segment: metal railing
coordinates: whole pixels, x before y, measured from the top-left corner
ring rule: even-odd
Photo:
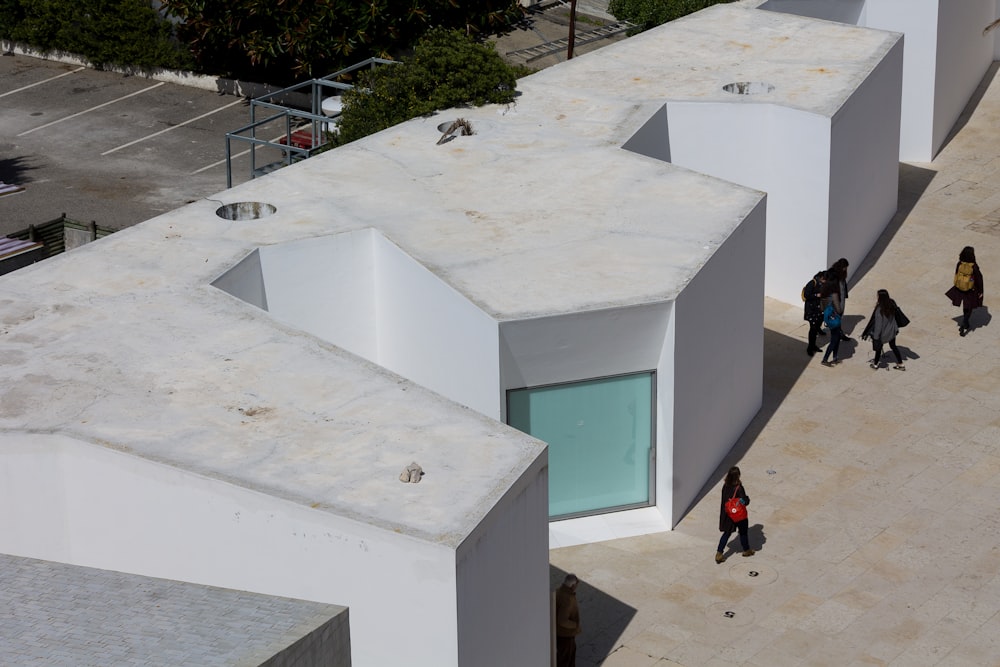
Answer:
[[[339,111],[328,115],[323,113],[322,104],[332,89],[338,93],[351,89],[355,86],[337,80],[350,73],[367,67],[373,68],[379,65],[399,64],[398,62],[379,58],[370,58],[356,64],[320,78],[312,79],[251,99],[250,104],[250,124],[226,133],[226,161],[227,189],[232,187],[233,142],[249,144],[250,175],[252,179],[309,157],[327,144],[327,135],[333,131]],[[257,149],[263,147],[276,149],[282,153],[282,159],[258,166]],[[276,137],[262,138],[257,133],[262,133],[268,124],[283,121],[282,133]],[[258,109],[278,112],[268,117],[257,119]],[[300,102],[297,107],[290,104],[298,98]],[[303,96],[309,96],[306,104],[301,103]]]

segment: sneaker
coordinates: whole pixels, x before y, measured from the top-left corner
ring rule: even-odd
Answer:
[[[722,551],[716,553],[715,558],[715,562],[718,564],[722,563],[726,560]]]
[[[893,367],[894,369],[904,371],[906,370],[905,366],[902,364],[895,364]]]
[[[824,361],[821,361],[821,365],[828,367],[830,367],[834,366],[835,362],[831,362],[826,360],[822,360]]]
[[[959,332],[960,337],[965,337],[968,332],[968,329],[964,327],[960,327]]]
[[[879,364],[873,361],[868,363],[871,369],[875,369],[876,371],[879,367]]]
[[[754,555],[755,554],[755,550],[751,549],[749,549],[742,552],[742,556],[745,557],[749,557]]]

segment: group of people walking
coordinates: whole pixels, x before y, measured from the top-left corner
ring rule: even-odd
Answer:
[[[841,258],[827,270],[818,272],[803,288],[801,295],[804,302],[804,318],[809,324],[807,353],[811,356],[822,350],[817,341],[825,324],[828,329],[830,340],[823,357],[823,364],[830,367],[840,362],[839,349],[841,340],[851,340],[842,330],[842,320],[845,302],[848,296],[847,285],[848,260]],[[749,518],[746,508],[751,501],[742,482],[740,469],[734,466],[727,473],[721,492],[719,520],[720,539],[715,557],[716,564],[726,561],[726,549],[733,532],[738,532],[743,557],[755,554],[749,543]],[[872,339],[873,357],[869,364],[874,370],[881,367],[884,346],[888,345],[895,358],[894,369],[905,370],[902,353],[895,343],[899,330],[910,322],[886,289],[877,289],[874,309],[861,336],[862,340]],[[955,306],[963,308],[959,328],[959,335],[965,337],[971,329],[970,318],[975,308],[983,307],[984,285],[982,273],[976,261],[974,247],[966,246],[961,252],[956,266],[952,285],[945,294]]]
[[[807,353],[811,356],[822,350],[817,341],[825,324],[831,338],[821,361],[824,366],[833,366],[840,363],[840,341],[851,339],[843,332],[842,321],[847,295],[847,276],[848,260],[841,258],[827,270],[818,272],[802,289],[804,308],[803,318],[809,323]],[[894,369],[905,370],[902,354],[895,343],[899,329],[906,326],[910,321],[885,289],[878,289],[875,306],[862,335],[862,340],[872,339],[873,358],[869,363],[871,368],[878,369],[881,365],[883,348],[887,343],[895,358]],[[970,330],[970,318],[973,310],[983,305],[983,277],[975,258],[974,248],[967,246],[961,252],[955,270],[953,286],[945,293],[954,305],[962,307],[963,313],[958,334],[964,337]]]

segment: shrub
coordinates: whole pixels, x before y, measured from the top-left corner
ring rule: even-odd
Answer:
[[[336,144],[343,144],[382,130],[412,118],[446,108],[493,103],[504,104],[514,102],[517,78],[528,70],[510,66],[503,61],[492,45],[479,43],[459,31],[438,28],[430,31],[419,40],[412,55],[403,59],[399,65],[384,66],[362,72],[355,88],[344,93],[344,111],[341,116]]]

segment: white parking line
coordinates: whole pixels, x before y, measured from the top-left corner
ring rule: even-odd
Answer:
[[[130,142],[101,153],[102,157],[165,133],[206,117],[213,114],[238,104],[244,103],[244,99],[240,99],[231,103],[219,108],[183,122]]]
[[[161,82],[141,90],[115,99],[90,108],[51,122],[34,128],[18,134],[17,137],[21,137],[56,124],[79,116],[115,103],[125,99],[139,95],[148,91],[159,87],[166,84]]]
[[[40,81],[29,85],[0,94],[0,98],[35,87],[36,86],[67,76],[85,69],[87,67],[79,67],[75,69]]]
[[[208,170],[225,164],[227,160],[223,159],[214,163],[210,164],[191,173],[190,175],[195,175]],[[230,160],[234,160],[239,157],[247,155],[251,152],[250,149],[244,151],[230,156]],[[269,140],[270,142],[274,143],[285,136],[283,133]]]

